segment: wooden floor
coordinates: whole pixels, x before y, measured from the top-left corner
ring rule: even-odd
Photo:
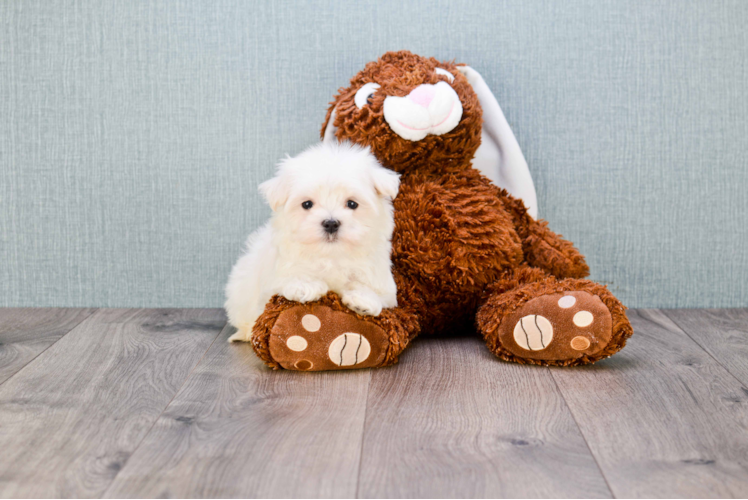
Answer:
[[[227,344],[231,331],[221,310],[33,309],[0,309],[0,496],[9,497],[743,497],[748,496],[748,310],[638,310],[629,312],[636,333],[622,353],[588,368],[556,369],[509,364],[493,358],[477,338],[418,339],[393,368],[325,373],[272,372],[259,362],[249,346]]]

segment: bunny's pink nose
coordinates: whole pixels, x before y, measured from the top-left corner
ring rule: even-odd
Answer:
[[[407,97],[412,101],[419,105],[423,107],[428,107],[435,95],[436,91],[433,85],[426,84],[422,84],[411,91]]]

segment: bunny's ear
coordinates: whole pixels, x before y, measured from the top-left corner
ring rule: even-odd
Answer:
[[[335,134],[338,128],[334,125],[336,114],[336,110],[334,107],[329,113],[326,124],[324,126],[324,131],[322,135],[322,142],[325,143],[337,142]]]
[[[481,140],[481,144],[472,161],[473,166],[498,186],[505,189],[513,196],[522,200],[531,216],[537,218],[538,208],[535,187],[526,161],[518,143],[496,99],[480,74],[469,66],[457,66],[458,70],[466,77],[477,95],[483,112],[483,126]]]

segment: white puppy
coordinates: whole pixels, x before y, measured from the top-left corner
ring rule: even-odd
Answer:
[[[226,309],[230,323],[239,330],[229,341],[250,341],[253,326],[271,297],[279,294],[290,300],[304,303],[318,299],[330,291],[338,293],[346,306],[363,315],[379,315],[382,309],[397,306],[396,287],[391,270],[391,239],[394,226],[392,199],[397,195],[400,175],[381,166],[367,149],[345,143],[315,145],[293,158],[286,158],[279,163],[276,176],[260,185],[260,189],[273,211],[271,220],[248,237],[246,253],[235,264],[226,287]]]

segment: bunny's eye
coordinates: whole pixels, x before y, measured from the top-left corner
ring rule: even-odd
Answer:
[[[355,210],[359,205],[358,203],[352,200],[348,200],[346,206],[350,209]]]
[[[381,86],[373,82],[369,82],[362,86],[356,93],[354,99],[355,104],[359,110],[367,104],[370,104],[373,97],[377,89]]]
[[[449,83],[454,82],[454,77],[451,73],[446,70],[437,67],[436,69],[435,67],[435,73],[438,75],[444,76],[451,82]]]
[[[313,202],[309,200],[305,201],[301,204],[301,205],[303,209],[308,210],[312,208],[313,204]]]

